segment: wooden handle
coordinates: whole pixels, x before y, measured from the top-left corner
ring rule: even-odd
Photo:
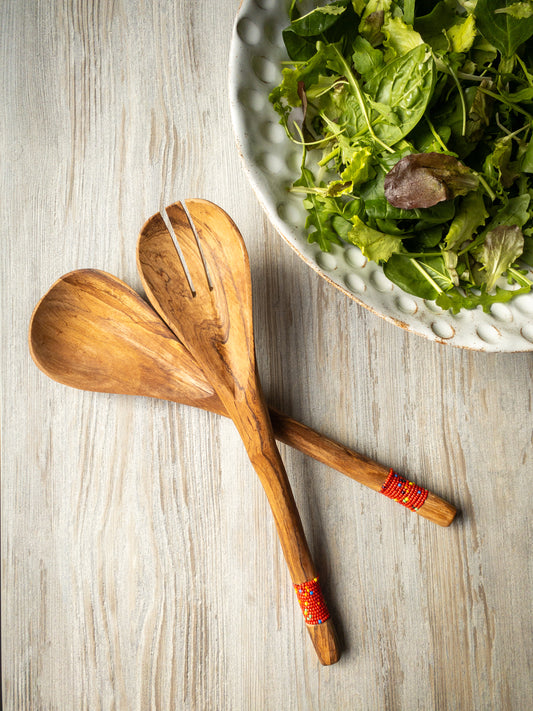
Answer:
[[[318,625],[306,625],[307,630],[312,641],[314,647],[317,652],[320,662],[325,666],[334,664],[340,659],[340,646],[333,622],[331,618]]]
[[[307,455],[346,475],[364,485],[380,493],[384,483],[389,475],[390,467],[385,467],[300,423],[270,407],[270,417],[276,439],[297,449]],[[456,514],[456,508],[452,505],[429,491],[425,502],[415,513],[441,526],[446,527],[450,525]]]
[[[250,408],[240,407],[232,413],[234,422],[241,436],[251,462],[265,490],[273,515],[282,550],[294,585],[303,584],[318,577],[307,542],[300,517],[281,457],[275,443],[274,435],[267,408],[263,404],[262,398],[258,398]],[[311,639],[320,662],[324,665],[331,665],[340,659],[340,650],[332,619],[328,618],[320,624],[306,624]]]

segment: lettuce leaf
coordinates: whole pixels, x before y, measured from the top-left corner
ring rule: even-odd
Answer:
[[[521,229],[517,226],[500,225],[487,233],[481,250],[478,259],[482,266],[480,274],[489,292],[493,289],[497,281],[520,256],[524,248],[524,237]]]
[[[374,229],[365,224],[358,216],[354,216],[351,221],[353,226],[347,235],[346,239],[360,248],[363,254],[369,259],[377,263],[386,262],[393,254],[402,251],[402,238],[396,235],[387,234]]]

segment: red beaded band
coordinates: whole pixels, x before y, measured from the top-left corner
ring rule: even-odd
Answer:
[[[323,597],[317,577],[313,579],[299,584],[294,584],[298,600],[307,625],[315,625],[320,624],[327,620],[330,616],[329,612]]]
[[[413,511],[417,511],[424,503],[428,495],[428,490],[418,486],[398,474],[391,469],[387,478],[381,488],[381,493],[403,505]]]

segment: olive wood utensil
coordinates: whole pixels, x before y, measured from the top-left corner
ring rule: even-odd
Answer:
[[[193,358],[152,308],[134,290],[116,277],[96,269],[82,269],[65,274],[53,284],[34,309],[29,328],[29,344],[32,358],[43,373],[59,383],[82,390],[152,397],[196,407],[226,416],[226,412],[218,397]],[[270,416],[276,438],[377,492],[381,491],[391,469],[348,448],[270,407]],[[429,491],[426,501],[415,513],[442,526],[449,526],[456,512],[453,506]]]
[[[218,206],[203,200],[188,200],[186,211],[181,203],[170,205],[166,211],[179,246],[175,242],[161,215],[157,214],[148,220],[141,231],[137,246],[137,263],[142,282],[152,304],[195,359],[211,384],[238,430],[251,462],[262,484],[271,508],[281,546],[296,592],[310,590],[318,575],[281,457],[277,448],[267,407],[263,396],[256,366],[252,311],[252,284],[247,252],[241,234],[229,216]],[[317,618],[302,606],[307,628],[320,662],[326,666],[339,660],[340,652],[335,630],[319,588],[313,590],[313,602],[319,602],[321,611]]]

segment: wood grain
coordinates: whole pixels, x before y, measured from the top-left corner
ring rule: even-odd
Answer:
[[[528,490],[532,463],[532,356],[468,353],[425,341],[380,320],[331,288],[297,258],[269,226],[242,172],[231,133],[226,88],[226,65],[236,4],[181,0],[129,4],[119,0],[41,3],[8,0],[1,4],[1,206],[4,228],[1,268],[2,372],[2,690],[5,709],[196,709],[327,710],[529,709],[533,663],[531,520]],[[448,529],[439,528],[394,506],[376,505],[376,495],[286,447],[282,454],[313,555],[323,574],[324,592],[339,624],[344,651],[339,663],[325,670],[311,654],[264,496],[231,421],[156,400],[75,391],[51,382],[34,367],[27,346],[27,327],[34,304],[58,276],[78,267],[104,268],[139,289],[134,253],[136,238],[145,218],[183,195],[205,197],[222,205],[243,232],[252,265],[258,365],[266,396],[277,408],[365,454],[419,480],[458,506],[462,514]]]

